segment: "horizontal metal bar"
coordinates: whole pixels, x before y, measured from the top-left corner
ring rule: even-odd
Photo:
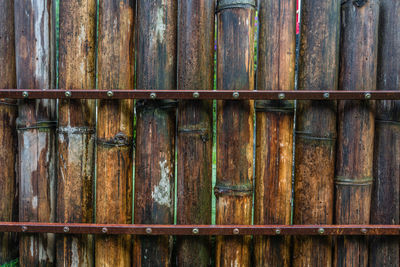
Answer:
[[[400,100],[400,91],[373,91],[369,92],[365,91],[302,91],[245,91],[221,90],[62,90],[48,89],[50,90],[34,89],[0,89],[0,98],[21,99],[25,98],[30,99],[46,98],[49,99],[198,99],[241,100],[249,99],[258,100],[349,100]]]
[[[0,222],[0,232],[48,233],[69,234],[109,234],[113,235],[120,234],[145,235],[323,235],[327,236],[350,235],[389,235],[400,236],[400,225],[150,225],[108,224],[86,224],[64,223],[43,223],[21,222]]]

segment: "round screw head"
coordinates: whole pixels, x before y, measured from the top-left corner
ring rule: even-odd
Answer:
[[[22,226],[22,232],[26,232],[28,228],[26,226]]]
[[[367,229],[363,228],[362,227],[361,231],[364,235],[365,234],[367,233]]]
[[[25,90],[22,94],[23,97],[26,98],[29,96],[29,93],[26,91]]]
[[[155,99],[156,97],[156,93],[150,93],[150,97],[151,99]]]
[[[199,93],[198,92],[194,92],[193,94],[193,98],[199,98]]]
[[[108,232],[108,230],[105,226],[103,229],[102,227],[102,233],[104,233],[104,234]]]
[[[233,231],[233,234],[238,235],[239,233],[239,229],[235,228]]]
[[[233,98],[237,99],[239,97],[239,93],[238,92],[234,92],[233,94]]]
[[[192,230],[193,234],[198,234],[199,233],[199,229],[197,228],[195,228]]]
[[[280,229],[276,229],[275,232],[278,236],[279,235],[281,234],[281,230]]]
[[[108,97],[111,97],[115,94],[111,91],[108,91],[107,94]]]
[[[325,230],[323,228],[319,228],[318,231],[319,235],[320,233],[321,235],[325,233]]]
[[[69,227],[64,227],[63,230],[66,234],[67,233],[70,231]]]
[[[65,94],[65,96],[69,98],[70,96],[71,98],[71,94],[72,95],[70,91],[66,91]]]
[[[329,99],[330,95],[327,91],[326,93],[323,94],[323,96],[325,99]]]
[[[285,98],[285,94],[284,93],[280,93],[278,96],[279,99],[282,100]]]
[[[371,97],[371,93],[365,93],[365,99],[370,99]]]
[[[150,228],[146,228],[145,232],[148,234],[151,234],[152,233],[152,229]]]

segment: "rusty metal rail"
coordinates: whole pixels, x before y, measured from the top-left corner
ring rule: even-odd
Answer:
[[[71,234],[113,234],[154,235],[327,235],[331,236],[346,235],[389,235],[400,236],[400,225],[289,225],[194,225],[139,225],[117,224],[88,224],[66,223],[43,223],[21,222],[0,222],[0,232],[48,233]]]
[[[21,99],[25,98],[30,99],[44,98],[51,99],[64,99],[68,98],[75,99],[210,99],[243,100],[247,99],[262,100],[366,100],[400,100],[400,91],[373,91],[369,92],[365,91],[299,91],[243,91],[221,90],[63,90],[61,89],[57,90],[53,89],[49,90],[35,89],[0,89],[0,98]]]

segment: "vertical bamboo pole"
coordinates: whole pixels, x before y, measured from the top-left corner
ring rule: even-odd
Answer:
[[[88,223],[93,222],[93,194],[94,172],[95,104],[94,100],[59,100],[58,154],[57,208],[57,222]],[[96,0],[83,1],[63,0],[60,4],[59,74],[59,87],[63,89],[95,89],[95,49],[96,27]],[[89,235],[75,236],[58,237],[57,244],[57,266],[79,265],[86,266],[93,266],[93,236]]]
[[[271,101],[256,101],[257,120],[255,193],[254,210],[254,224],[291,224],[292,172],[293,134],[293,103],[287,101],[283,102]],[[259,30],[257,84],[257,90],[294,90],[295,73],[296,15],[296,1],[290,0],[264,0],[259,2],[259,20],[260,26]],[[269,237],[255,236],[254,241],[254,265],[259,266],[290,266],[290,237]]]
[[[218,101],[217,112],[217,178],[214,190],[216,197],[216,224],[251,224],[252,214],[253,174],[253,143],[254,101],[239,101],[229,100],[227,101]],[[254,33],[255,1],[241,1],[219,0],[217,7],[218,36],[217,51],[217,89],[222,90],[254,90]],[[250,266],[250,236],[237,237],[233,236],[227,237],[218,236],[216,242],[216,266]]]
[[[180,101],[178,109],[178,167],[178,175],[177,224],[211,224],[212,164],[212,101]],[[213,90],[214,48],[214,17],[215,1],[202,0],[179,1],[178,19],[179,17],[178,48],[178,89],[183,90],[188,89],[199,90],[204,89]],[[210,237],[179,237],[177,243],[177,266],[191,266],[194,262],[198,266],[208,266],[210,262]]]
[[[135,198],[134,219],[135,223],[158,224],[174,224],[174,179],[175,145],[175,108],[176,104],[172,101],[163,101],[151,100],[149,101],[138,101],[136,106],[137,112],[135,186]],[[176,89],[176,64],[177,12],[177,1],[158,0],[154,1],[138,0],[137,13],[138,32],[137,39],[137,88],[144,89]],[[134,266],[169,266],[172,247],[172,237],[164,236],[153,237],[148,236],[135,239],[134,248]]]
[[[374,103],[369,101],[340,101],[338,107],[338,141],[335,185],[336,191],[336,204],[335,223],[340,224],[368,224],[370,219],[370,210],[373,163],[374,123]],[[370,0],[366,2],[348,1],[342,3],[342,11],[341,28],[342,32],[341,43],[339,90],[376,90],[377,67],[379,0]],[[365,237],[338,237],[335,249],[335,266],[368,266],[368,247]]]
[[[15,161],[17,144],[15,120],[17,116],[17,106],[15,101],[0,99],[0,160],[1,164],[0,175],[0,221],[15,221],[18,219],[17,204],[18,202],[16,198],[17,194],[16,187]],[[15,56],[14,35],[14,1],[10,0],[5,0],[0,2],[0,61],[3,65],[0,74],[0,88],[9,89],[16,88]],[[6,233],[0,233],[0,265],[12,260],[18,257],[18,243],[16,234]]]
[[[117,223],[128,224],[132,223],[132,186],[133,164],[133,100],[100,100],[98,106],[97,151],[96,217],[96,223]],[[98,54],[98,89],[133,89],[134,83],[134,22],[135,0],[102,0],[99,5]],[[131,237],[126,235],[122,236],[109,236],[97,236],[95,242],[95,266],[131,266]]]
[[[20,102],[17,122],[19,146],[18,151],[19,199],[19,220],[35,222],[55,222],[55,129],[56,125],[55,116],[55,101],[44,99],[39,100],[24,100]],[[14,4],[15,12],[15,30],[17,87],[21,89],[27,88],[40,89],[54,88],[54,42],[52,12],[53,4],[51,0],[24,1],[16,0]],[[20,255],[19,260],[21,266],[53,266],[55,257],[55,239],[53,234],[23,234],[20,239]]]
[[[336,125],[336,104],[328,101],[298,101],[297,114],[295,160],[295,175],[294,224],[333,224],[333,207]],[[338,81],[338,64],[340,17],[340,0],[323,1],[317,0],[303,0],[302,5],[300,50],[298,70],[298,90],[336,90]],[[327,237],[294,237],[293,266],[332,266],[332,251],[331,238]]]
[[[378,101],[375,124],[374,168],[373,174],[375,178],[372,194],[371,213],[371,224],[400,224],[399,215],[400,163],[400,101]],[[377,90],[400,90],[400,30],[400,1],[394,0],[380,0],[380,16],[379,37]],[[399,242],[398,237],[375,237],[370,243],[370,266],[399,266],[400,262],[399,255]]]

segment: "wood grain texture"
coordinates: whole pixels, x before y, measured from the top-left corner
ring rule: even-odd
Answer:
[[[293,155],[293,103],[273,101],[256,101],[257,116],[255,193],[254,210],[254,224],[291,224],[292,172]],[[257,79],[257,90],[294,90],[295,74],[295,45],[296,1],[290,0],[273,1],[265,0],[259,2],[259,33]],[[290,237],[266,237],[258,236],[253,238],[254,242],[254,266],[289,266],[291,261],[290,252]]]
[[[295,162],[294,215],[293,224],[333,224],[333,207],[336,125],[336,104],[329,101],[299,101],[297,108]],[[338,82],[339,53],[340,0],[319,1],[315,0],[303,0],[302,4],[299,63],[298,68],[298,90],[336,90]],[[332,247],[331,238],[327,237],[294,237],[293,260],[293,266],[332,266]]]
[[[371,215],[371,223],[376,224],[399,224],[400,178],[400,101],[378,101],[375,124],[374,166],[374,183],[372,192]],[[400,90],[400,49],[400,31],[396,30],[400,28],[400,1],[380,0],[379,31],[379,36],[377,82],[377,90]],[[399,266],[400,262],[399,255],[399,242],[398,238],[388,237],[375,237],[370,243],[370,255],[369,262],[370,266]]]
[[[177,134],[178,150],[178,159],[177,166],[178,170],[177,185],[178,194],[177,201],[177,224],[211,224],[212,170],[212,101],[198,101],[180,101],[178,108],[178,130]],[[214,21],[215,1],[203,0],[191,0],[189,1],[179,1],[178,16],[179,20],[178,45],[178,89],[183,90],[187,89],[198,90],[206,89],[213,90],[214,48]],[[210,250],[211,246],[209,237],[178,237],[177,242],[177,266],[191,266],[194,262],[198,266],[210,266]]]
[[[113,223],[132,224],[132,191],[133,159],[133,100],[101,100],[98,104],[97,151],[96,218],[96,223]],[[98,89],[133,89],[134,83],[134,24],[135,0],[122,0],[118,1],[106,0],[100,2],[99,8],[98,53]],[[131,266],[131,239],[130,235],[118,236],[109,236],[96,236],[95,243],[95,266]]]
[[[19,190],[19,221],[50,222],[55,222],[55,133],[55,100],[40,99],[42,100],[22,100],[19,104],[19,112],[17,121],[18,135],[18,164]],[[17,88],[48,89],[54,88],[55,66],[54,62],[53,5],[52,0],[26,1],[14,0],[15,10],[15,30]],[[21,236],[19,248],[20,248],[19,262],[21,266],[53,266],[55,262],[55,239],[53,234],[30,234]]]
[[[16,101],[4,99],[0,99],[0,163],[2,167],[0,170],[0,221],[18,221],[18,199],[15,168],[15,162],[17,154],[17,138],[15,121],[17,116],[17,110]],[[16,88],[16,82],[14,32],[14,1],[8,0],[0,1],[0,62],[2,62],[2,68],[0,72],[0,88],[9,89]],[[10,261],[18,257],[18,240],[16,234],[6,233],[0,233],[0,265]]]
[[[254,101],[218,101],[217,112],[217,178],[214,190],[216,198],[216,224],[251,224],[252,212],[253,180],[253,147]],[[217,14],[218,29],[217,56],[217,89],[232,90],[254,90],[254,26],[255,10],[251,5],[246,7],[222,9]],[[250,266],[250,244],[251,240],[250,236],[238,237],[227,237],[217,236],[216,241],[216,266]]]
[[[58,169],[57,192],[57,222],[80,223],[93,223],[94,172],[95,104],[94,100],[69,100],[65,99],[59,101],[58,112],[59,116],[58,139]],[[95,79],[96,2],[95,0],[79,1],[60,1],[59,67],[59,88],[66,89],[92,89],[96,88]],[[83,235],[81,236],[60,236],[56,242],[57,252],[57,266],[93,266],[93,235]]]
[[[370,220],[370,210],[373,167],[374,129],[375,103],[371,101],[339,101],[338,108],[338,140],[335,184],[336,192],[336,203],[335,224],[368,224]],[[349,1],[342,3],[341,32],[340,71],[339,78],[339,90],[365,90],[370,91],[376,89],[377,68],[379,0],[370,0],[362,5],[357,6],[355,2]],[[368,266],[368,246],[365,237],[337,237],[335,251],[335,266]]]

